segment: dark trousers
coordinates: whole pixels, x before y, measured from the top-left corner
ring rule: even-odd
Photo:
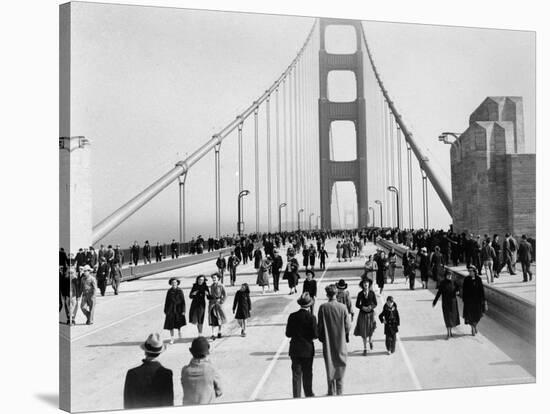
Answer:
[[[293,398],[300,398],[301,394],[302,382],[305,396],[308,397],[314,396],[312,389],[312,371],[313,357],[307,358],[291,357],[292,381],[293,394]]]
[[[394,333],[392,334],[386,334],[385,339],[385,343],[387,351],[390,351],[391,353],[395,352],[396,340],[396,334]]]
[[[97,280],[98,287],[102,296],[106,295],[105,294],[107,284],[107,280],[106,278],[102,278]]]
[[[231,285],[234,285],[236,281],[236,268],[234,267],[229,269],[230,275],[230,279]]]
[[[225,268],[218,268],[219,278],[220,276],[220,281],[223,285],[224,272]]]
[[[511,256],[504,255],[503,262],[501,266],[501,272],[506,266],[510,275],[514,275],[515,273],[514,269],[513,268],[512,260]]]
[[[156,262],[161,262],[162,260],[162,256],[159,252],[159,254],[156,254]]]
[[[273,277],[273,281],[274,291],[278,291],[279,289],[279,285],[280,271],[273,271],[272,273]]]
[[[320,261],[320,268],[321,270],[325,270],[326,266],[325,264],[325,260],[323,257]]]
[[[133,262],[135,266],[137,266],[139,258],[137,255],[134,255],[132,259],[133,259]]]
[[[415,280],[416,275],[414,271],[410,271],[412,272],[409,272],[409,286],[410,290],[414,290]]]
[[[521,263],[523,275],[523,281],[533,280],[532,279],[532,273],[530,269],[530,262],[524,262],[522,261]]]

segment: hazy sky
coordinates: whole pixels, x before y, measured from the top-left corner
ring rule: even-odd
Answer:
[[[283,71],[301,46],[314,21],[308,18],[85,3],[73,3],[72,28],[72,60],[71,135],[84,135],[92,139],[93,193],[93,223],[98,222],[197,148],[265,91]],[[383,80],[406,123],[450,190],[449,147],[437,142],[437,136],[444,130],[460,132],[466,129],[469,115],[489,95],[524,96],[525,135],[534,151],[535,53],[534,33],[525,32],[371,22],[364,22],[366,34]],[[104,239],[126,245],[134,240],[167,241],[178,236],[178,187],[175,183]],[[214,206],[213,155],[209,155],[192,169],[187,182],[187,229],[189,235],[214,234]],[[364,55],[369,155],[369,204],[383,196],[380,184],[379,163],[380,99]],[[232,134],[222,146],[222,233],[233,233],[235,228],[237,183],[236,134]],[[252,121],[245,124],[245,188],[253,189],[252,140]],[[430,225],[448,227],[450,218],[432,190],[430,196]],[[312,158],[306,169],[312,183],[311,212],[318,210],[317,166]],[[415,224],[421,224],[421,191],[419,174],[416,170],[415,195]],[[253,197],[245,200],[247,230],[253,229]],[[342,187],[339,192],[340,202],[346,209],[353,204],[353,195]],[[265,175],[262,171],[262,231],[266,224]],[[318,76],[313,67],[306,81],[309,88],[318,89]],[[314,64],[318,47],[318,32],[307,59]],[[335,146],[335,156],[349,157],[349,146]],[[335,82],[333,98],[340,84],[345,89],[345,78]],[[265,114],[260,110],[260,127],[265,129]],[[306,112],[317,113],[313,99]],[[265,154],[265,145],[262,141],[260,154]],[[276,225],[276,209],[272,217]]]

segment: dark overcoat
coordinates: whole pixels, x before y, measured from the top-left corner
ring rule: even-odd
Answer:
[[[457,300],[456,295],[458,291],[458,286],[456,286],[452,280],[445,279],[440,283],[438,291],[433,302],[434,307],[440,297],[442,298],[442,309],[444,320],[446,327],[454,327],[460,324]]]
[[[173,385],[173,375],[171,370],[164,367],[157,361],[143,360],[143,365],[129,370],[126,375],[124,390],[124,409],[166,406],[174,406]]]
[[[485,300],[483,283],[480,277],[476,275],[474,279],[470,276],[464,277],[463,286],[463,290],[462,294],[464,306],[463,309],[463,316],[466,324],[477,324],[483,315],[485,308]]]
[[[185,304],[185,300],[183,292],[180,288],[171,288],[167,291],[164,308],[165,318],[164,329],[179,329],[186,324],[185,312],[186,308]]]
[[[289,357],[306,358],[312,358],[314,355],[314,347],[313,340],[318,337],[317,326],[317,322],[315,316],[305,309],[301,309],[289,315],[286,327],[286,336],[291,338],[289,350]]]

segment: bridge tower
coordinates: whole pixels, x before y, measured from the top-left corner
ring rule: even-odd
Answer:
[[[357,199],[358,227],[366,227],[368,222],[367,165],[366,140],[366,121],[363,72],[363,54],[361,46],[361,21],[338,19],[320,19],[320,40],[319,63],[320,85],[319,112],[320,184],[320,196],[321,224],[323,229],[331,229],[331,213],[332,191],[334,183],[348,181],[354,183]],[[352,121],[355,127],[356,139],[356,159],[349,161],[332,161],[330,152],[331,124],[335,121]],[[328,100],[328,79],[330,71],[351,71],[355,74],[357,96],[355,100],[350,102],[333,102]],[[351,54],[335,54],[327,53],[325,46],[326,28],[331,25],[351,26],[355,31],[357,50]],[[338,136],[333,136],[333,144],[338,146]]]

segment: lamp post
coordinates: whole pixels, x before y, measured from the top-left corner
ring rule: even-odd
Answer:
[[[319,214],[317,217],[317,229],[320,230],[321,226],[320,228],[320,223],[321,217]]]
[[[370,206],[368,207],[369,211],[372,211],[371,218],[370,222],[372,227],[374,227],[375,223],[375,212],[373,207]]]
[[[383,225],[383,220],[382,205],[382,201],[378,200],[375,200],[375,203],[379,205],[380,209],[380,226],[382,229]]]
[[[393,192],[396,194],[396,201],[397,219],[397,228],[400,229],[400,214],[399,195],[399,190],[394,186],[389,186],[387,189],[388,191]]]
[[[314,213],[310,213],[309,218],[309,231],[311,231],[312,227],[311,222],[311,218],[315,215]]]
[[[238,220],[237,227],[238,225],[237,233],[240,237],[242,234],[242,226],[243,228],[242,214],[241,209],[242,211],[241,203],[242,205],[242,197],[246,196],[250,194],[250,190],[243,190],[239,192],[238,199]]]
[[[286,207],[288,205],[285,203],[281,203],[279,206],[279,211],[278,209],[279,215],[278,213],[279,223],[279,233],[283,232],[282,231],[281,222],[281,212],[282,208]]]
[[[298,231],[300,231],[300,214],[305,211],[304,210],[303,208],[302,208],[298,210]]]

